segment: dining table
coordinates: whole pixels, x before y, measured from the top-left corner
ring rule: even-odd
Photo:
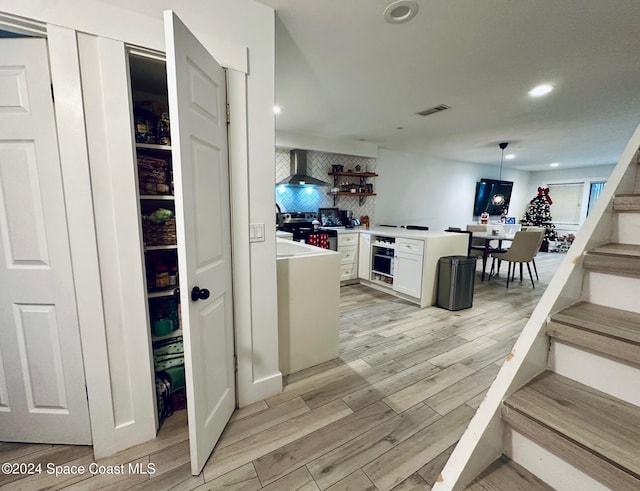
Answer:
[[[472,239],[480,239],[484,241],[484,245],[482,257],[483,266],[482,268],[481,281],[484,281],[486,272],[486,267],[489,256],[492,252],[504,252],[502,246],[504,241],[513,241],[515,233],[493,233],[496,231],[492,231],[488,232],[472,232]],[[491,244],[493,241],[497,241],[497,247],[492,247]]]

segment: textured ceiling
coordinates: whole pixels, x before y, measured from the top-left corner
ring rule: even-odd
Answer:
[[[393,25],[385,22],[382,13],[391,0],[260,0],[276,10],[276,100],[284,110],[276,119],[276,130],[316,136],[370,141],[384,148],[426,155],[426,160],[500,164],[499,141],[511,142],[507,152],[518,155],[504,166],[527,170],[548,169],[549,162],[560,162],[560,168],[615,163],[640,120],[640,0],[418,0],[419,14],[407,24]],[[533,99],[527,95],[528,90],[542,82],[554,84],[555,90],[544,98]],[[440,104],[447,104],[453,109],[427,117],[417,116],[415,112]]]

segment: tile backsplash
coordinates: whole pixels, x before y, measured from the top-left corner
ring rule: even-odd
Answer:
[[[338,196],[335,205],[333,196],[329,193],[330,187],[302,187],[276,186],[276,201],[283,211],[316,211],[320,208],[333,207],[352,211],[356,218],[368,214],[371,223],[375,223],[374,217],[375,197],[366,197],[362,205],[359,204],[359,196]],[[334,165],[343,165],[345,171],[351,170],[355,171],[356,165],[360,165],[361,171],[376,172],[376,159],[312,151],[307,151],[307,172],[311,176],[333,184],[333,177],[328,175]],[[276,149],[276,183],[290,175],[290,161],[289,150],[283,149]],[[367,183],[373,184],[374,193],[376,191],[376,178],[368,178]],[[343,177],[341,181],[343,183],[349,179]]]

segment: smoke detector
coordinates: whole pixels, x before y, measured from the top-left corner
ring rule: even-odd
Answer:
[[[397,0],[388,5],[384,12],[384,18],[388,23],[397,24],[406,22],[412,19],[418,12],[418,5],[416,1],[410,0]]]

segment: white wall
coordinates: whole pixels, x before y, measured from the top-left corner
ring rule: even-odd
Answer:
[[[427,225],[432,230],[443,230],[450,226],[463,227],[473,221],[473,207],[476,182],[483,178],[497,179],[499,175],[499,166],[480,165],[461,162],[436,161],[420,155],[380,149],[377,164],[377,193],[375,210],[377,223]],[[529,185],[529,172],[503,169],[501,179],[515,181],[508,214],[519,220],[524,213]]]

